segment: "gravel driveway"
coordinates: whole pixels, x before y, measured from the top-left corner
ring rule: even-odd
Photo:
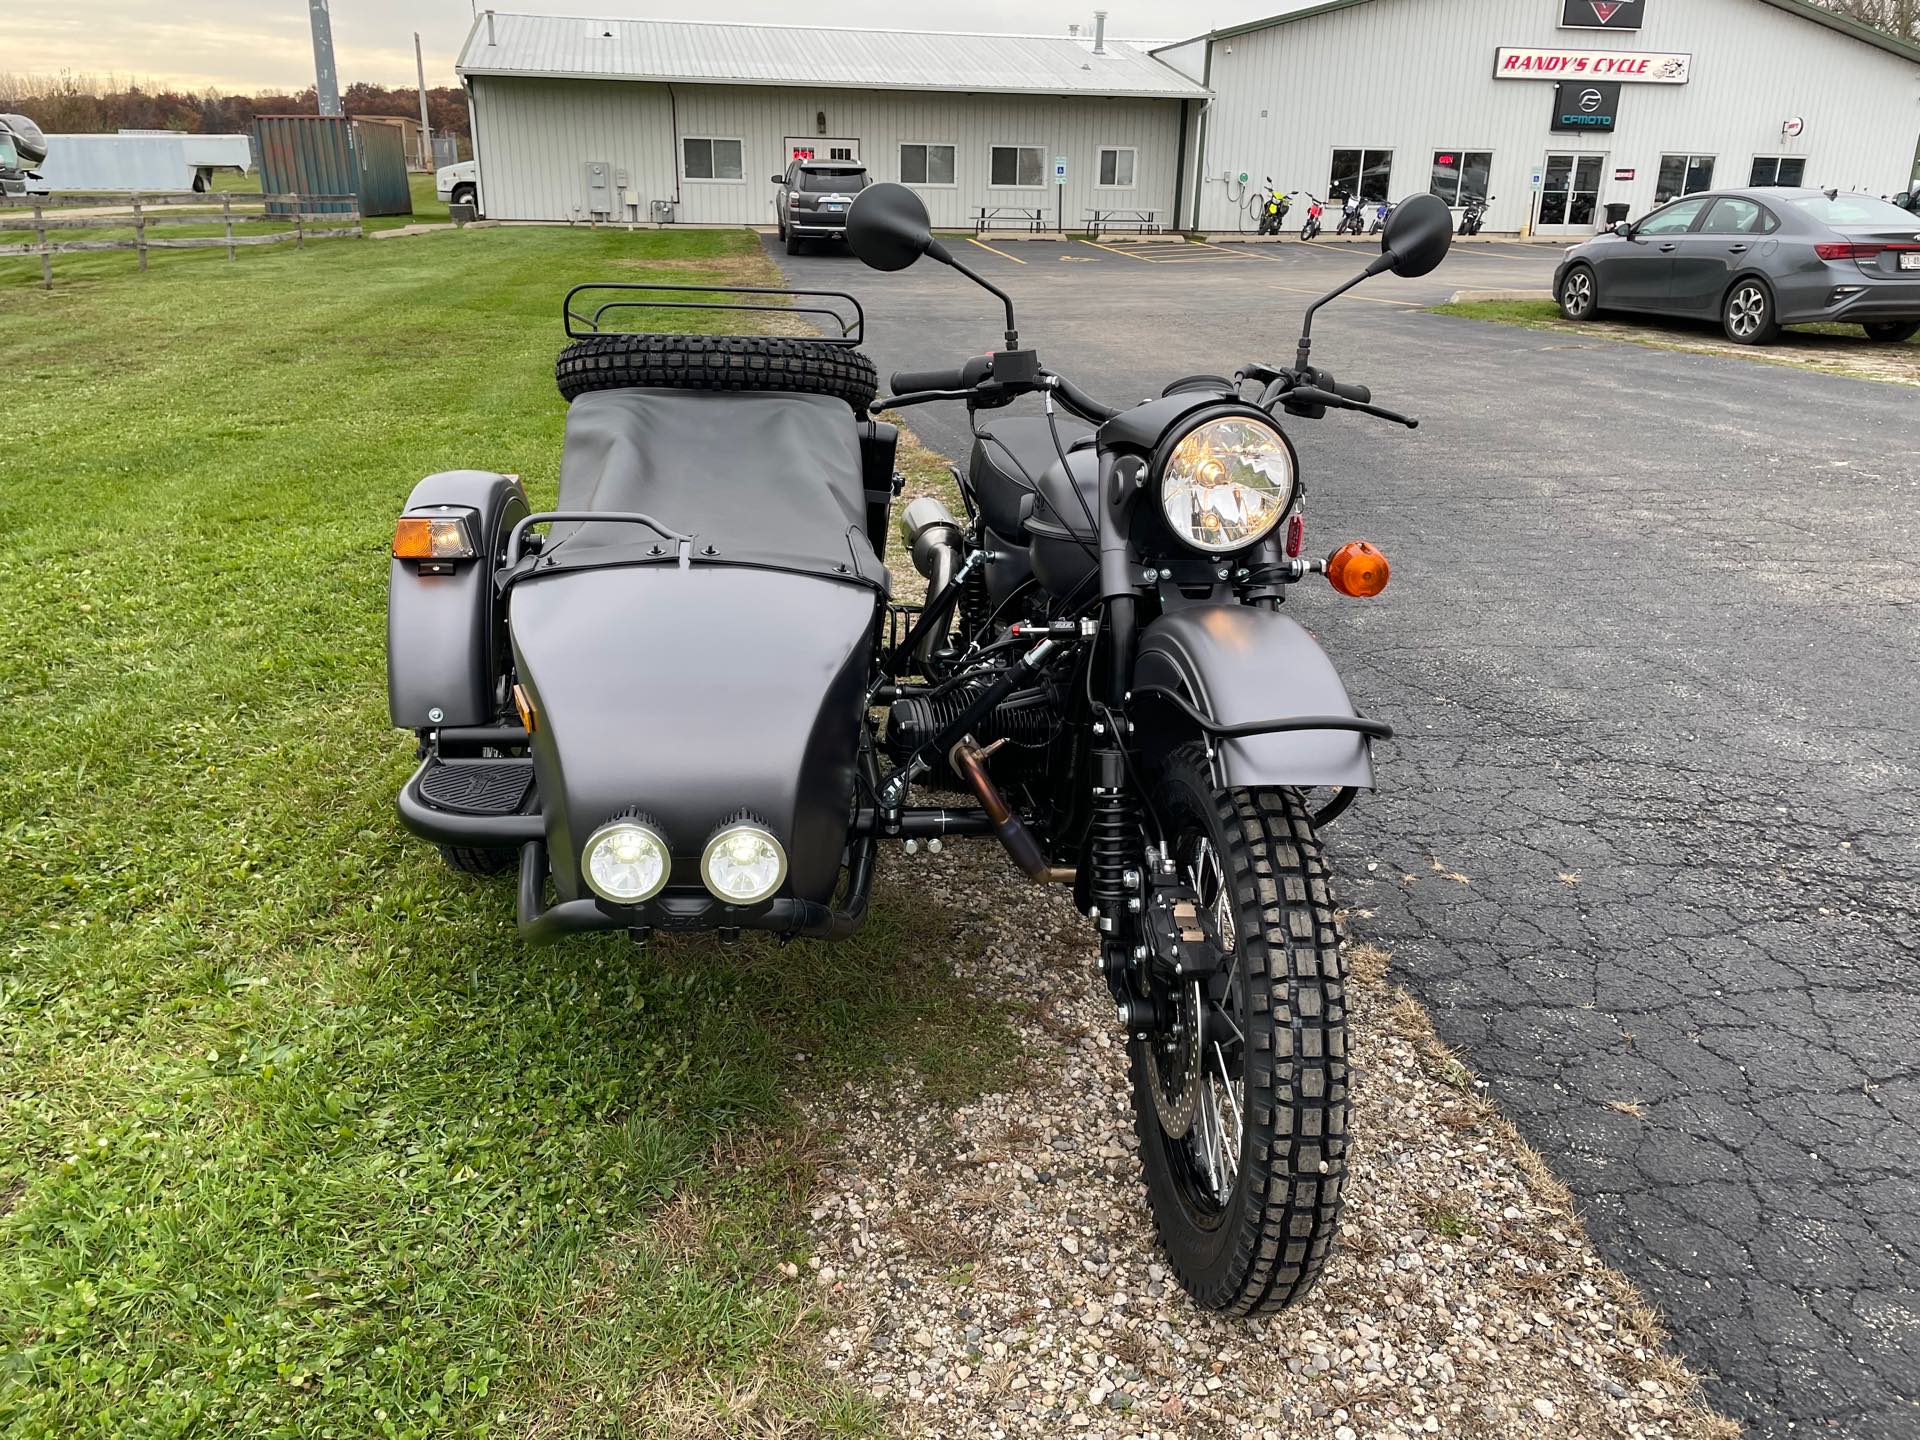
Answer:
[[[1380,750],[1382,791],[1332,830],[1333,861],[1360,938],[1373,940],[1575,1196],[1603,1256],[1632,1276],[1668,1318],[1681,1351],[1710,1373],[1709,1396],[1764,1435],[1820,1430],[1855,1440],[1906,1440],[1920,1411],[1920,857],[1920,777],[1914,768],[1920,699],[1920,454],[1910,389],[1750,363],[1458,321],[1417,311],[1466,285],[1538,286],[1553,259],[1488,253],[1452,260],[1428,283],[1384,282],[1321,313],[1315,359],[1425,421],[1417,435],[1347,416],[1292,427],[1310,482],[1314,545],[1366,535],[1395,560],[1395,586],[1370,606],[1303,592],[1298,615],[1338,659],[1361,706],[1398,724],[1401,738]],[[966,252],[1017,297],[1024,336],[1090,391],[1113,400],[1153,392],[1173,376],[1286,353],[1304,300],[1356,266],[1358,256],[1287,247],[1279,255],[1178,263],[1021,250],[1026,266]],[[995,341],[990,300],[934,266],[883,278],[836,256],[788,262],[797,283],[851,285],[865,300],[881,369],[950,363]],[[946,407],[912,416],[934,448],[963,454],[965,420]]]
[[[1084,923],[1063,892],[1036,890],[984,845],[892,862],[886,883],[982,918],[984,953],[963,972],[987,1002],[1011,1006],[1025,1053],[1014,1086],[957,1110],[942,1110],[909,1081],[883,1093],[847,1092],[816,1102],[812,1123],[841,1137],[811,1216],[818,1252],[809,1263],[829,1310],[823,1364],[878,1399],[909,1435],[992,1438],[1060,1433],[1120,1437],[1473,1437],[1634,1436],[1724,1440],[1734,1428],[1697,1408],[1691,1376],[1663,1350],[1649,1312],[1583,1237],[1566,1194],[1487,1101],[1477,1080],[1435,1040],[1421,1006],[1385,982],[1386,955],[1350,945],[1354,1148],[1341,1243],[1311,1299],[1277,1318],[1249,1323],[1197,1313],[1158,1261],[1143,1199],[1122,1047]]]

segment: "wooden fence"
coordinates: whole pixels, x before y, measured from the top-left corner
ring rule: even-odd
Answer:
[[[364,229],[357,197],[168,192],[159,194],[12,196],[0,198],[0,232],[33,230],[36,239],[32,243],[0,244],[0,256],[39,256],[44,288],[53,288],[52,256],[61,254],[131,250],[137,253],[139,271],[147,272],[150,250],[225,249],[231,261],[240,247],[291,243],[301,248],[309,238],[363,237]],[[167,238],[148,234],[150,229],[176,225],[217,225],[222,226],[222,235]],[[48,238],[56,231],[133,230],[132,238],[56,242]],[[264,223],[292,226],[288,229],[264,233],[245,233],[247,228]],[[77,216],[59,212],[85,210]]]

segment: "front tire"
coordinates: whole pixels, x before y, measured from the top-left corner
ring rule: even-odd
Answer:
[[[475,186],[471,184],[462,184],[456,186],[451,193],[450,199],[451,203],[472,205],[476,204],[477,196],[477,191]]]
[[[1181,1038],[1171,1033],[1133,1039],[1129,1046],[1137,1127],[1149,1204],[1162,1246],[1181,1284],[1202,1307],[1242,1315],[1274,1312],[1302,1298],[1319,1278],[1338,1226],[1347,1161],[1348,1087],[1344,977],[1325,862],[1302,796],[1292,789],[1216,790],[1202,746],[1175,750],[1159,783],[1156,807],[1178,864],[1193,884],[1210,937],[1230,952],[1230,968],[1217,999],[1194,982],[1166,981],[1170,1003],[1191,1034],[1207,1037],[1199,1070],[1179,1075]]]
[[[1561,284],[1559,302],[1563,316],[1572,322],[1584,322],[1593,319],[1597,313],[1597,279],[1592,267],[1582,264],[1570,269]]]
[[[1740,345],[1763,345],[1773,343],[1778,337],[1780,330],[1770,289],[1759,278],[1747,277],[1735,282],[1726,295],[1722,312],[1723,330],[1729,340]]]
[[[1868,339],[1876,342],[1887,343],[1904,343],[1920,333],[1920,322],[1864,322],[1863,328]]]
[[[446,867],[457,873],[477,877],[494,877],[516,868],[519,862],[519,851],[512,849],[442,846],[436,847]]]

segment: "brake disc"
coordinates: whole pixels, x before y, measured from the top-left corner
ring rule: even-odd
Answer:
[[[1191,986],[1181,986],[1171,999],[1177,1028],[1153,1038],[1147,1049],[1148,1077],[1158,1120],[1165,1135],[1177,1139],[1187,1136],[1197,1116],[1203,1067],[1198,1047],[1201,1037],[1200,1017]]]

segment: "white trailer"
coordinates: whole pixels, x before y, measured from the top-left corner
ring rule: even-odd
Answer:
[[[56,134],[47,136],[48,154],[38,169],[42,179],[37,189],[83,193],[201,191],[210,190],[213,173],[220,170],[248,171],[252,166],[251,140],[247,135],[204,135],[157,131],[110,134]]]

